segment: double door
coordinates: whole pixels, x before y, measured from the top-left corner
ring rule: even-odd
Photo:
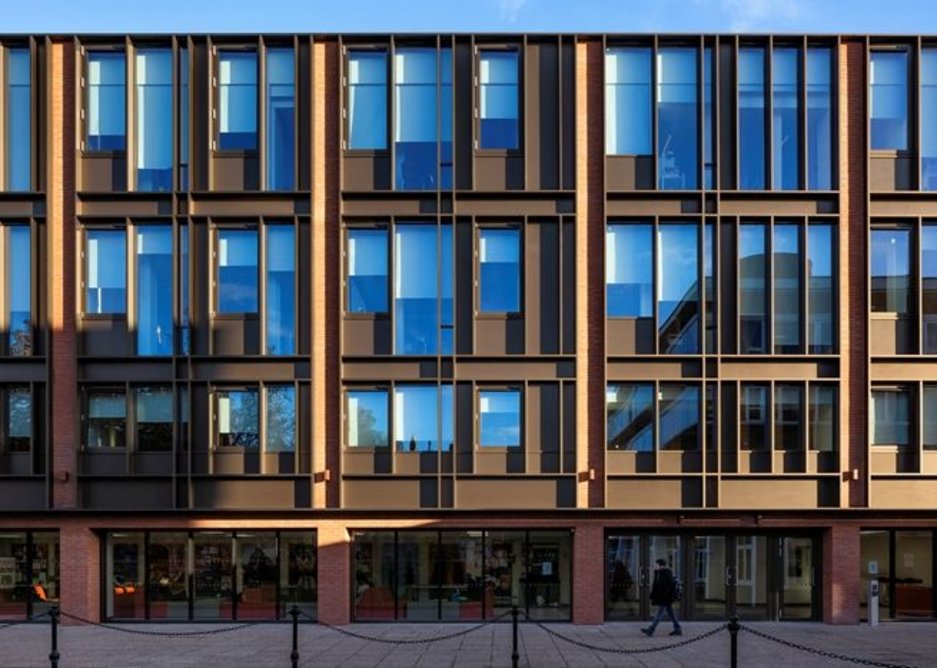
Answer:
[[[631,534],[614,532],[607,536],[607,620],[643,620],[653,613],[650,598],[655,562],[662,557],[674,573],[683,583],[684,597],[676,606],[679,616],[689,619],[724,619],[736,615],[743,619],[815,619],[819,610],[818,551],[814,537],[762,534]]]

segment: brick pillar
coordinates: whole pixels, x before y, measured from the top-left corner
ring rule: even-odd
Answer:
[[[322,523],[317,529],[318,543],[318,616],[321,621],[335,625],[346,624],[351,621],[351,605],[350,600],[352,583],[350,538],[346,526],[336,523]]]
[[[100,593],[101,589],[100,574],[100,549],[98,537],[87,526],[65,520],[61,526],[59,535],[60,545],[60,602],[62,611],[93,621],[100,621]],[[67,625],[76,623],[63,615],[62,623]]]
[[[573,623],[578,624],[601,624],[604,620],[604,571],[604,538],[602,526],[598,524],[588,524],[575,527],[574,536],[573,591]]]
[[[73,508],[78,506],[77,353],[75,284],[76,263],[75,234],[75,50],[73,40],[49,40],[48,45],[48,132],[49,144],[47,173],[49,278],[50,342],[49,363],[50,367],[51,425],[51,465],[52,505],[56,508]]]
[[[859,620],[860,531],[858,525],[837,524],[826,531],[823,538],[823,621],[832,624],[856,624]]]

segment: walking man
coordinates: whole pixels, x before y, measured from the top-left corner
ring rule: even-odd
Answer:
[[[663,619],[668,614],[673,623],[673,630],[669,635],[674,636],[682,636],[682,629],[672,607],[676,598],[676,579],[663,558],[658,558],[656,564],[652,588],[650,594],[651,603],[658,607],[656,614],[650,626],[640,630],[648,637],[653,636],[656,627]]]

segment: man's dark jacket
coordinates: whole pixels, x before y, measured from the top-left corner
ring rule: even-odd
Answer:
[[[653,605],[661,606],[672,605],[674,601],[675,580],[672,571],[668,568],[665,567],[655,570],[653,583],[650,595],[650,600]]]

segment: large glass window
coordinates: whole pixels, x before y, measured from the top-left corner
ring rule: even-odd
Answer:
[[[451,385],[399,385],[394,388],[394,410],[393,417],[395,450],[403,452],[420,452],[451,451],[453,441],[453,427],[452,414],[453,398]]]
[[[765,170],[765,50],[757,47],[741,47],[738,52],[738,92],[739,188],[743,190],[757,190],[764,189],[766,185]]]
[[[258,391],[254,389],[215,390],[216,446],[221,447],[239,446],[247,448],[256,449],[260,444],[259,431],[259,414]]]
[[[664,353],[687,354],[699,352],[699,325],[698,224],[661,224],[658,229],[658,327],[660,339],[660,351]]]
[[[29,387],[12,386],[7,389],[6,396],[7,402],[6,406],[5,449],[10,452],[29,452],[31,448],[33,429],[33,411],[32,394]]]
[[[871,394],[871,415],[872,425],[871,432],[873,445],[886,445],[909,446],[911,434],[910,413],[910,391],[905,388],[873,388]]]
[[[700,389],[698,385],[661,384],[659,392],[659,416],[660,450],[696,451],[700,449]]]
[[[117,619],[144,619],[146,614],[145,605],[145,534],[141,532],[108,533],[106,540],[106,583],[113,583],[108,586],[105,602],[107,617]]]
[[[267,188],[273,190],[291,190],[294,184],[295,141],[294,137],[295,117],[294,53],[292,48],[273,48],[266,51],[266,145]]]
[[[652,227],[647,224],[611,224],[607,226],[606,247],[607,315],[611,317],[651,317],[653,313],[653,250]]]
[[[812,190],[828,190],[832,188],[832,153],[833,149],[832,110],[832,50],[826,47],[808,47],[807,52],[806,72],[807,134],[807,187]]]
[[[101,151],[124,150],[126,142],[125,54],[121,52],[89,51],[87,56],[86,147],[88,151]]]
[[[651,94],[652,62],[650,48],[628,47],[619,47],[606,49],[605,62],[606,89],[605,94],[606,150],[607,155],[650,155],[652,151],[651,112],[652,101]]]
[[[658,183],[660,189],[695,189],[697,185],[698,162],[697,155],[697,129],[698,125],[697,100],[697,49],[684,47],[661,48],[657,54],[657,99]]]
[[[479,137],[479,147],[483,149],[518,149],[520,140],[519,107],[519,52],[510,48],[508,50],[481,50],[479,58],[479,106],[480,110]]]
[[[362,389],[346,391],[347,441],[348,447],[385,447],[389,446],[388,397],[388,390],[380,389]]]
[[[800,226],[793,224],[775,224],[773,228],[773,246],[774,272],[773,283],[774,301],[773,305],[774,327],[774,349],[776,353],[796,353],[801,351],[801,275]]]
[[[768,431],[769,418],[768,395],[769,397],[768,386],[760,384],[742,384],[741,388],[740,411],[740,446],[742,450],[769,450]]]
[[[920,114],[921,186],[921,190],[937,190],[937,48],[923,48],[920,53]]]
[[[910,291],[911,287],[910,264],[910,229],[891,228],[889,229],[872,229],[871,234],[871,311],[876,312],[889,312],[907,316],[910,309]]]
[[[703,129],[704,188],[711,189],[715,187],[715,161],[714,157],[715,133],[715,121],[713,113],[714,85],[714,66],[713,51],[712,47],[705,47],[703,54]]]
[[[173,411],[173,404],[172,391],[169,387],[148,387],[135,389],[136,448],[141,451],[172,451]]]
[[[179,181],[179,190],[188,190],[189,181],[189,70],[188,48],[180,48],[179,53]]]
[[[136,235],[137,355],[171,355],[173,350],[172,239],[172,228],[168,226],[150,226],[138,228]]]
[[[236,538],[236,585],[237,615],[238,619],[277,619],[277,585],[278,575],[277,536],[275,532],[239,532]]]
[[[773,111],[772,126],[773,189],[793,190],[800,188],[799,165],[800,131],[800,109],[799,94],[800,66],[799,49],[791,47],[775,47],[772,56],[772,107]]]
[[[760,223],[746,223],[739,226],[739,293],[740,297],[739,312],[739,347],[741,353],[767,353],[767,308],[766,271],[767,255],[765,225]]]
[[[519,312],[521,307],[520,231],[516,229],[492,228],[481,228],[479,232],[479,311],[484,312]]]
[[[521,425],[522,419],[520,390],[512,389],[508,390],[479,390],[479,446],[519,447],[521,443]]]
[[[606,398],[607,425],[606,430],[607,448],[614,450],[628,450],[640,452],[651,452],[654,448],[654,406],[653,385],[648,382],[638,384],[613,384],[608,386]]]
[[[452,288],[451,227],[447,225],[438,226],[424,223],[403,223],[395,227],[394,272],[395,349],[398,354],[426,355],[450,353],[452,345]]]
[[[269,452],[295,452],[297,421],[296,423],[296,391],[293,385],[268,385],[265,389],[266,399],[265,424],[265,442],[264,451]]]
[[[348,302],[347,308],[350,313],[386,313],[388,309],[388,264],[387,233],[386,229],[370,228],[349,228],[347,234],[348,290],[347,296]]]
[[[137,178],[136,189],[140,191],[168,191],[172,189],[173,145],[172,140],[173,112],[172,87],[172,52],[168,49],[138,49],[135,56],[136,66],[136,172]]]
[[[234,558],[234,537],[228,532],[195,532],[192,537],[193,567],[191,576],[194,590],[192,615],[194,619],[231,619],[233,615],[232,594],[234,588],[232,576]]]
[[[920,267],[921,277],[923,319],[923,353],[937,353],[937,225],[929,223],[921,226],[921,263]]]
[[[10,191],[25,191],[31,189],[31,154],[31,125],[32,121],[31,104],[31,66],[29,49],[11,48],[6,54],[6,188]]]
[[[57,532],[26,532],[2,531],[0,538],[0,620],[21,620],[48,612],[51,605],[60,598],[59,581],[59,541]]]
[[[802,385],[794,384],[777,384],[774,389],[775,394],[774,401],[774,449],[779,450],[787,450],[794,451],[803,449],[803,397],[804,389]]]
[[[295,353],[295,314],[296,308],[295,289],[295,231],[293,225],[267,225],[266,230],[266,349],[268,354],[287,355]]]
[[[387,148],[387,52],[382,50],[350,50],[348,54],[348,149],[382,150]]]
[[[922,443],[925,450],[933,450],[937,449],[937,385],[928,384],[923,386],[923,416]]]
[[[189,250],[189,228],[186,224],[179,227],[179,250],[180,254],[179,273],[179,350],[181,354],[186,355],[190,354],[190,296],[189,291],[190,287],[189,274],[190,261]]]
[[[836,450],[837,439],[836,435],[838,426],[836,417],[837,403],[837,387],[832,385],[820,385],[814,384],[809,387],[810,446],[812,450],[823,452],[832,452]]]
[[[31,354],[33,341],[32,328],[32,273],[31,230],[28,225],[8,226],[5,230],[7,236],[6,279],[6,314],[8,353],[14,356],[26,356]]]
[[[256,150],[258,145],[257,136],[257,54],[253,51],[219,51],[218,145],[218,150]]]
[[[85,285],[86,291],[85,312],[89,314],[126,314],[126,235],[124,230],[88,229],[85,235],[86,242],[85,251]]]
[[[451,62],[443,62],[435,48],[401,48],[394,51],[395,77],[394,141],[396,188],[403,190],[417,190],[437,188],[437,170],[441,163],[437,154],[442,133],[446,132],[451,143],[451,115],[445,116],[437,98],[440,80],[448,80],[451,89]]]
[[[87,392],[86,435],[85,443],[87,448],[123,448],[126,444],[126,398],[123,390],[92,390]]]
[[[217,232],[218,249],[217,260],[218,271],[217,286],[218,313],[256,313],[258,309],[258,254],[257,231],[253,229],[222,229]]]
[[[833,305],[834,301],[833,261],[834,251],[833,226],[827,224],[810,224],[808,228],[808,292],[807,296],[808,312],[808,352],[814,354],[832,353],[834,349]]]
[[[149,602],[149,619],[189,619],[190,615],[189,611],[191,561],[188,534],[181,532],[154,532],[149,535],[149,542],[147,546],[148,568],[146,579]]]
[[[871,136],[870,145],[873,150],[908,150],[908,70],[909,56],[906,51],[872,51],[870,55],[870,130]]]
[[[718,325],[716,316],[717,312],[716,304],[717,284],[715,277],[716,249],[716,231],[714,223],[706,222],[704,226],[703,262],[705,335],[704,342],[706,353],[714,353],[718,351],[717,341]]]

